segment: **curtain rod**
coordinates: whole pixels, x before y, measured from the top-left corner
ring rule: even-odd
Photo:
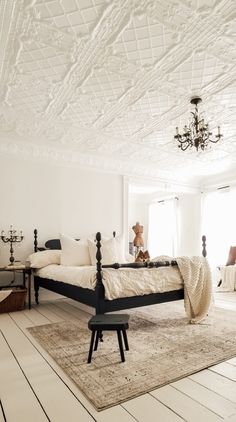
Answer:
[[[179,200],[179,198],[178,197],[174,197],[172,198],[165,199],[161,200],[155,202],[159,203],[163,203],[167,201],[174,200]]]
[[[227,186],[222,186],[217,188],[217,190],[229,189],[230,187],[230,185],[225,185]]]

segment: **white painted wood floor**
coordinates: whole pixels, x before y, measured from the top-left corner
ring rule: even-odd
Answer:
[[[0,422],[41,422],[45,421],[66,422],[87,422],[91,421],[108,422],[156,422],[176,422],[180,421],[201,422],[211,422],[221,421],[236,422],[236,357],[227,361],[188,377],[101,412],[97,412],[74,384],[28,333],[27,327],[65,320],[75,321],[78,315],[87,320],[89,316],[86,312],[78,309],[78,304],[68,299],[56,299],[48,292],[43,292],[44,299],[39,306],[19,312],[0,315]],[[216,305],[236,311],[236,292],[234,293],[216,293]]]

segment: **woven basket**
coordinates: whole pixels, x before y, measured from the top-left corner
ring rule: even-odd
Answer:
[[[18,287],[20,288],[13,288],[13,289],[10,295],[2,301],[0,303],[0,313],[18,311],[24,309],[25,301],[26,297],[27,289],[23,287]]]

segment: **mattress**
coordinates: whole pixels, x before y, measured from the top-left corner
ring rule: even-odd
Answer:
[[[179,290],[183,288],[183,279],[177,266],[172,267],[146,268],[136,269],[130,268],[110,269],[103,269],[103,283],[105,290],[105,298],[110,300],[127,297],[147,295],[153,293],[161,293],[174,290]],[[80,287],[94,290],[96,285],[96,268],[93,266],[65,266],[52,264],[38,270],[34,274],[40,277],[69,284],[76,285]]]

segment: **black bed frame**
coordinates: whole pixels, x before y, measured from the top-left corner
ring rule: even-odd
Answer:
[[[140,263],[136,263],[120,264],[116,263],[112,265],[102,265],[101,244],[101,234],[99,231],[96,235],[96,241],[97,251],[96,256],[97,262],[96,285],[95,290],[88,289],[73,285],[48,279],[42,278],[38,276],[34,276],[35,301],[39,305],[39,286],[49,290],[75,300],[79,302],[92,307],[96,309],[96,314],[103,314],[108,312],[132,308],[172,301],[179,300],[184,298],[184,290],[182,289],[162,293],[154,293],[146,295],[129,297],[110,300],[105,299],[105,292],[102,280],[102,268],[112,268],[117,269],[125,267],[138,269],[146,267],[148,268],[178,265],[176,261],[152,262],[148,263],[144,262]],[[47,249],[61,249],[60,240],[58,239],[51,239],[44,244]],[[36,228],[34,231],[34,251],[45,250],[45,248],[38,248],[38,232]],[[202,255],[206,258],[206,237],[202,235]],[[113,236],[115,236],[115,232],[113,232]]]

